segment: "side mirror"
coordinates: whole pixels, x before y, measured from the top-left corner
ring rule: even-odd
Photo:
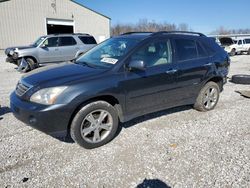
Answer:
[[[145,65],[144,61],[140,60],[132,60],[129,64],[130,71],[131,70],[139,70],[144,71],[146,69],[146,65]]]

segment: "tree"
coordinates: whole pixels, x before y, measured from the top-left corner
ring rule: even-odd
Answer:
[[[182,23],[177,27],[175,24],[166,23],[168,22],[158,23],[154,21],[155,20],[149,21],[146,19],[141,19],[135,24],[117,24],[112,27],[112,35],[119,35],[123,33],[135,31],[133,32],[148,32],[167,31],[172,31],[177,30],[186,31],[190,31],[188,24]]]

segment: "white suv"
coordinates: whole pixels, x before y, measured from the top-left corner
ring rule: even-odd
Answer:
[[[223,47],[226,52],[227,52],[232,56],[233,56],[237,54],[242,54],[243,52],[247,52],[248,55],[250,55],[250,38],[249,38],[234,40],[232,38],[228,37],[224,37],[219,39],[222,47]]]

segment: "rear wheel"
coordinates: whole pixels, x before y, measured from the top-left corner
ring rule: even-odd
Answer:
[[[104,101],[97,101],[86,105],[82,107],[77,113],[74,118],[72,122],[70,130],[70,134],[73,140],[81,146],[85,148],[90,149],[102,146],[110,141],[114,138],[118,128],[118,116],[116,111],[114,107],[110,104]]]
[[[196,103],[194,104],[194,108],[199,111],[208,111],[214,109],[218,102],[219,98],[220,90],[218,84],[214,82],[208,82],[201,90],[196,100]]]
[[[230,56],[235,56],[236,54],[236,49],[232,49],[230,53]]]

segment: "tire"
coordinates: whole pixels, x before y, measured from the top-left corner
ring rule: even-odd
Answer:
[[[236,49],[232,49],[230,53],[230,56],[235,56],[236,54]]]
[[[24,60],[26,60],[30,67],[30,70],[32,70],[36,68],[37,68],[37,63],[31,58],[27,58]]]
[[[250,75],[245,75],[241,74],[243,75],[233,75],[231,80],[233,83],[240,84],[250,84]]]
[[[97,101],[88,104],[82,107],[77,113],[73,119],[70,129],[70,134],[73,140],[78,144],[83,147],[87,149],[91,149],[99,147],[106,144],[112,140],[115,136],[118,129],[118,123],[119,125],[118,117],[117,113],[114,107],[110,104],[104,101]]]
[[[31,58],[25,58],[25,61],[28,62],[23,65],[20,64],[22,64],[22,60],[21,59],[18,66],[23,66],[20,68],[20,72],[25,73],[30,71],[36,68],[36,62]]]
[[[209,111],[214,109],[218,102],[220,93],[220,89],[218,84],[214,82],[209,82],[205,84],[205,85],[201,90],[198,96],[194,105],[194,107],[196,110],[204,112]]]
[[[247,52],[248,55],[250,55],[250,47]]]

